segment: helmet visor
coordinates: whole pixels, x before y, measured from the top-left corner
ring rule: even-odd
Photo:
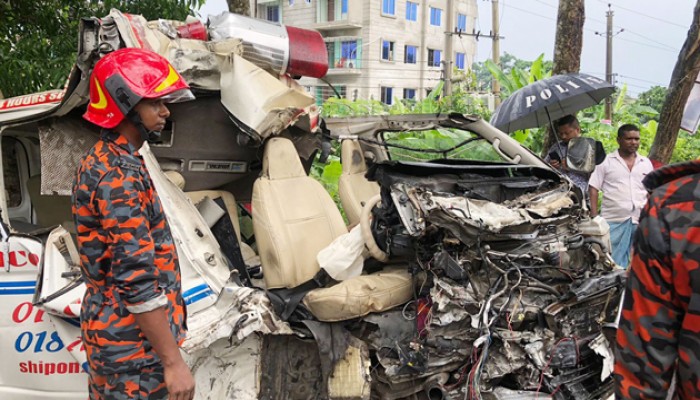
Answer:
[[[158,98],[165,103],[176,103],[194,100],[196,98],[193,94],[189,89],[185,88],[186,89],[181,89],[160,97]]]

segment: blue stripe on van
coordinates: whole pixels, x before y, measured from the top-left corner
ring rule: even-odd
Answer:
[[[10,289],[0,288],[0,295],[15,295],[30,294],[34,294],[35,290],[34,288],[18,289]]]
[[[199,294],[186,298],[185,299],[185,304],[188,305],[208,297],[213,294],[212,290],[209,289]]]
[[[209,288],[207,284],[203,284],[196,286],[187,290],[183,292],[182,296],[186,298],[194,295],[199,293],[200,292],[208,290]]]
[[[36,281],[11,281],[1,282],[0,280],[0,288],[7,287],[35,287],[36,283]]]
[[[35,291],[36,281],[9,281],[7,282],[0,282],[0,295],[15,295],[34,294]]]

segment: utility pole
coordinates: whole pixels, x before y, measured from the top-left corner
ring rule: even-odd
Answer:
[[[445,39],[445,55],[443,63],[444,90],[443,92],[446,97],[452,94],[452,69],[454,53],[453,52],[453,43],[454,21],[455,12],[454,7],[454,0],[447,0],[446,30]]]
[[[611,9],[611,5],[608,4],[609,9],[606,13],[607,21],[606,37],[607,41],[606,48],[606,80],[611,84],[613,84],[613,78],[612,65],[613,61],[612,57],[613,31],[613,17],[614,13]],[[612,120],[612,99],[609,95],[606,99],[605,108],[605,118],[608,120]]]
[[[446,34],[450,37],[456,35],[461,38],[463,36],[475,37],[477,42],[481,37],[492,39],[492,59],[496,64],[500,64],[500,53],[499,40],[505,38],[499,34],[498,0],[491,0],[493,9],[493,28],[490,35],[481,34],[481,31],[476,32],[474,29],[470,34],[454,28],[454,23],[448,27]],[[495,96],[496,101],[496,105],[500,104],[500,86],[498,81],[495,78],[492,82],[492,91]],[[451,9],[452,19],[455,15],[454,6],[452,0],[448,0],[448,9]],[[452,48],[453,44],[451,40],[448,40],[449,47],[449,52],[452,53]],[[449,60],[452,60],[453,55],[451,55]],[[450,22],[448,18],[448,25]],[[448,47],[446,43],[446,50]]]
[[[495,64],[500,67],[500,55],[499,16],[499,4],[498,0],[492,0],[492,59]],[[492,81],[492,89],[496,106],[500,105],[500,83],[495,77]]]
[[[607,21],[607,26],[605,35],[606,39],[606,81],[614,85],[613,60],[613,51],[612,47],[613,41],[613,37],[625,30],[621,29],[617,32],[613,33],[613,12],[609,3],[608,5],[609,9],[606,13]],[[612,120],[612,97],[607,97],[605,104],[605,119]],[[596,35],[603,36],[600,32],[595,32]]]

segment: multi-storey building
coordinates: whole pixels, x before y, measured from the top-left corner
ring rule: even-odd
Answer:
[[[327,46],[330,66],[325,81],[304,77],[299,83],[310,88],[320,102],[335,94],[327,83],[332,84],[340,95],[349,99],[372,98],[390,104],[399,99],[422,99],[441,81],[447,56],[448,40],[452,41],[451,67],[461,70],[468,69],[473,61],[476,45],[475,37],[456,34],[473,32],[477,11],[476,0],[452,0],[453,12],[448,11],[448,0],[256,0],[256,17],[294,26],[315,29],[322,33]],[[454,27],[453,34],[446,34],[449,25]]]

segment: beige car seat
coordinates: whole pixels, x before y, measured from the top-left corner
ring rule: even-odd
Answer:
[[[264,152],[261,176],[254,183],[252,197],[253,225],[267,289],[294,288],[314,278],[320,269],[316,256],[318,252],[347,230],[341,215],[332,199],[319,182],[306,175],[292,142],[286,138],[274,137],[267,142]],[[413,279],[405,266],[388,266],[381,272],[370,275],[363,275],[340,282],[330,287],[311,290],[304,296],[303,303],[315,317],[322,321],[338,321],[359,317],[369,313],[383,311],[408,302],[413,297]]]
[[[339,197],[349,223],[351,226],[355,225],[359,222],[362,209],[365,203],[380,192],[379,185],[375,182],[367,180],[365,176],[367,168],[360,144],[358,140],[344,139],[341,145],[341,156],[342,172],[339,179],[338,188]]]

